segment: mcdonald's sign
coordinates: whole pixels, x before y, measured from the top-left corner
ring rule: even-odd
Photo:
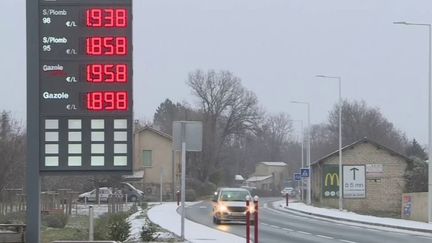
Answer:
[[[339,184],[341,183],[339,175],[339,170],[338,165],[324,165],[323,169],[322,180],[322,194],[324,198],[338,198],[339,196]]]

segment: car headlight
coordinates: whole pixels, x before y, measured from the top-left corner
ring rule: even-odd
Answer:
[[[255,211],[255,206],[253,205],[249,205],[248,210],[250,213],[254,213]]]
[[[221,212],[227,212],[228,210],[226,206],[224,205],[218,205],[218,211]]]

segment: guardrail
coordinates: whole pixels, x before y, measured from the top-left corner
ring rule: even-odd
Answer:
[[[54,241],[51,243],[116,243],[116,241],[67,241],[61,240],[63,241]]]

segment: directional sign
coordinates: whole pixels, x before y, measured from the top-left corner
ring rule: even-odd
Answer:
[[[306,178],[309,177],[310,172],[309,174],[309,168],[301,168],[301,173],[300,171],[301,177],[305,178],[306,176]]]
[[[366,172],[365,165],[344,165],[343,168],[343,197],[346,198],[365,198],[366,196],[366,182],[365,180],[366,176]]]
[[[295,181],[300,181],[301,179],[301,174],[299,173],[294,173],[294,177]]]

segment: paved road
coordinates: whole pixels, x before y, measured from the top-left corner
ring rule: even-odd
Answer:
[[[393,232],[385,230],[368,228],[359,226],[346,225],[341,223],[318,219],[306,216],[300,216],[296,214],[289,213],[275,209],[270,202],[282,199],[280,198],[264,198],[260,199],[263,206],[260,210],[260,242],[265,243],[281,243],[285,242],[302,243],[332,243],[336,242],[353,243],[393,243],[404,242],[417,243],[432,243],[432,234],[426,236],[413,232],[405,233]],[[213,224],[211,215],[212,209],[212,204],[209,200],[186,208],[186,218],[199,223],[244,237],[245,237],[245,226],[243,223],[218,225]],[[252,233],[254,228],[251,228]]]

